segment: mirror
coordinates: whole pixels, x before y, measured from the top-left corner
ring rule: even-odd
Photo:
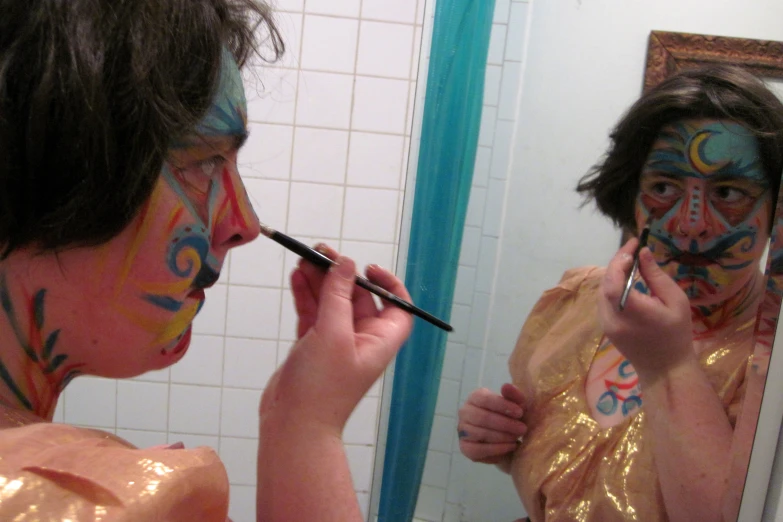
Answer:
[[[679,3],[673,0],[632,5],[616,0],[588,2],[498,2],[487,76],[484,120],[451,322],[462,327],[450,337],[416,518],[423,520],[512,521],[525,514],[509,477],[491,467],[470,463],[459,454],[455,430],[457,409],[471,391],[481,385],[497,390],[508,378],[507,362],[525,317],[544,290],[555,285],[566,269],[590,264],[604,265],[617,249],[618,231],[589,207],[579,210],[580,200],[573,189],[577,181],[606,150],[608,133],[618,118],[641,93],[648,38],[653,29],[724,35],[745,39],[783,40],[783,30],[771,20],[783,12],[783,7],[759,0],[715,11],[708,2]],[[674,44],[662,44],[679,66],[688,66],[687,56],[676,55]],[[709,36],[712,49],[689,59],[708,59],[715,47],[714,38]],[[736,57],[736,49],[727,49],[722,58]],[[709,20],[703,14],[703,9],[711,9]]]

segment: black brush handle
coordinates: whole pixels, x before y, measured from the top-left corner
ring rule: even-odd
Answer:
[[[361,287],[402,309],[448,332],[453,331],[453,327],[429,313],[400,298],[394,294],[362,277],[357,274],[355,283]],[[273,231],[268,237],[315,265],[328,270],[335,263],[330,258],[293,238],[277,231]]]

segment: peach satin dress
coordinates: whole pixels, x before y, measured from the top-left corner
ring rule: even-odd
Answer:
[[[20,522],[37,521],[134,521],[206,521],[225,522],[227,518],[229,489],[226,471],[215,452],[208,448],[182,449],[138,449],[110,433],[49,422],[28,423],[24,415],[2,407],[0,411],[3,426],[16,426],[0,430],[0,520]]]
[[[644,408],[613,427],[601,429],[591,415],[585,396],[585,380],[602,336],[597,315],[596,297],[604,268],[587,267],[567,271],[558,286],[544,293],[525,323],[509,363],[513,383],[520,388],[528,399],[526,419],[529,431],[512,459],[511,476],[532,522],[584,521],[617,522],[639,521],[652,522],[667,520],[651,447],[642,436],[645,423]],[[752,353],[751,343],[729,343],[699,353],[700,364],[722,402],[733,427],[742,400],[746,370]]]

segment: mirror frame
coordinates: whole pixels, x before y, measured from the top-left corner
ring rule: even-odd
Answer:
[[[702,66],[725,64],[743,67],[761,78],[783,79],[783,42],[753,39],[658,31],[651,31],[649,38],[644,79],[643,92],[647,91],[677,71]],[[724,507],[725,520],[740,519],[760,519],[769,482],[781,417],[781,404],[766,404],[762,410],[763,394],[770,374],[766,374],[760,383],[757,379],[754,387],[762,389],[762,397],[752,398],[750,392],[743,402],[743,410],[757,416],[752,424],[747,419],[738,420],[735,430],[750,430],[755,433],[752,448],[732,447],[735,454],[731,474],[742,474],[742,479],[730,479],[730,499]],[[777,279],[780,275],[767,262],[768,277]],[[759,431],[765,431],[764,435],[775,442],[759,444]],[[775,212],[780,212],[783,192],[782,186]],[[754,493],[748,496],[748,483],[753,484]],[[779,339],[776,347],[779,352],[783,347]],[[777,371],[777,365],[770,364],[770,371]],[[751,461],[758,463],[760,458],[765,461],[751,467]],[[757,344],[754,351],[757,355],[761,347]],[[781,218],[777,215],[772,223],[777,223]],[[748,379],[758,378],[753,375],[748,375]]]
[[[726,64],[741,66],[762,78],[783,78],[783,42],[696,34],[658,31],[651,31],[648,43],[643,92],[645,92],[679,70],[709,65]]]

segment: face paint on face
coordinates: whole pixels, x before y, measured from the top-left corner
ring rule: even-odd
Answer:
[[[130,377],[171,365],[183,356],[190,340],[192,322],[205,302],[205,289],[215,283],[229,250],[257,238],[260,226],[237,170],[237,151],[247,137],[246,105],[240,72],[228,51],[223,53],[223,67],[214,103],[196,129],[171,148],[151,195],[127,227],[112,239],[98,247],[75,248],[43,255],[32,250],[16,252],[0,265],[0,344],[18,347],[20,355],[0,360],[0,397],[49,419],[57,396],[66,383],[79,373],[115,378]]]
[[[215,99],[206,116],[191,134],[178,141],[170,151],[153,194],[129,229],[127,242],[120,238],[103,246],[107,267],[101,271],[117,276],[111,307],[146,339],[146,343],[162,358],[153,365],[164,368],[180,357],[190,342],[191,324],[205,302],[205,289],[217,282],[224,259],[229,249],[254,239],[258,234],[258,222],[237,171],[237,153],[247,136],[245,99],[240,72],[229,52],[224,50],[221,78]],[[111,263],[118,258],[122,258],[121,267]]]
[[[167,241],[166,265],[173,280],[170,284],[153,283],[140,285],[145,301],[171,314],[164,328],[155,323],[147,324],[159,333],[153,342],[161,347],[162,353],[178,353],[188,345],[190,325],[204,302],[204,289],[213,285],[218,279],[226,248],[214,248],[213,241],[217,231],[228,219],[237,236],[257,228],[257,218],[250,205],[236,170],[237,151],[246,138],[246,103],[240,72],[229,51],[223,50],[223,63],[217,95],[206,116],[192,134],[179,141],[170,152],[169,161],[163,166],[162,179],[176,196],[177,204],[167,210],[170,215],[163,238]]]
[[[641,227],[651,213],[654,217],[650,230],[649,246],[661,268],[678,283],[694,304],[717,304],[732,296],[751,281],[759,271],[758,262],[767,243],[772,201],[767,180],[760,159],[758,140],[744,126],[728,121],[702,120],[685,120],[663,128],[646,161],[640,177],[640,192],[637,204],[637,224]]]

